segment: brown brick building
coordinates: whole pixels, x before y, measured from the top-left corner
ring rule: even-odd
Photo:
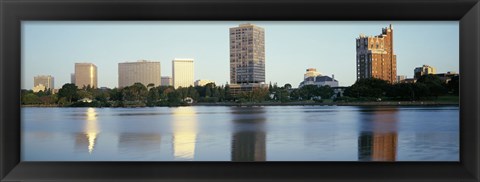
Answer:
[[[390,26],[382,29],[382,34],[375,36],[370,36],[360,35],[356,40],[356,44],[357,56],[356,60],[357,68],[357,79],[368,78],[378,78],[392,83],[396,83],[397,72],[396,55],[394,54],[393,43],[393,29],[391,23]]]

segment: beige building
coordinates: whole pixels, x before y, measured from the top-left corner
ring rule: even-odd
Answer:
[[[397,83],[402,83],[406,78],[407,80],[407,76],[405,75],[397,75],[397,81],[396,79]]]
[[[229,29],[230,35],[230,84],[242,84],[261,83],[265,83],[265,43],[264,28],[248,23],[246,24],[241,24],[237,27],[233,27]]]
[[[54,88],[54,77],[53,77],[50,75],[40,75],[34,77],[34,88],[33,90],[34,92],[45,91],[49,89],[53,90]]]
[[[201,80],[196,80],[194,84],[196,86],[204,86],[208,84],[209,83],[214,83],[215,85],[215,82],[210,80],[206,80],[200,79]]]
[[[186,87],[193,86],[194,84],[194,60],[192,59],[182,59],[176,58],[172,61],[172,65],[173,85],[176,90],[179,87]]]
[[[421,76],[431,74],[436,74],[436,68],[433,67],[428,65],[424,65],[421,67],[416,67],[414,70],[414,77],[415,79],[419,79]]]
[[[91,87],[96,88],[98,87],[97,78],[97,66],[91,63],[75,63],[75,84],[78,88],[82,88],[90,85]]]
[[[173,84],[173,82],[172,77],[166,76],[162,76],[161,79],[161,85],[164,86],[172,86]]]
[[[136,62],[126,62],[118,64],[118,79],[119,88],[121,88],[133,85],[135,83],[141,83],[145,86],[148,86],[150,84],[154,84],[154,86],[160,86],[161,82],[161,71],[160,62],[152,62],[144,60],[140,60]]]
[[[306,68],[306,73],[304,75],[304,79],[306,79],[310,77],[316,77],[321,75],[321,73],[320,72],[316,72],[318,71],[314,68],[308,68],[307,70]]]

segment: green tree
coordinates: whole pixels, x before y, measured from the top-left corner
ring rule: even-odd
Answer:
[[[447,93],[447,89],[443,86],[443,82],[442,81],[437,75],[432,74],[428,74],[426,75],[422,75],[417,81],[417,83],[422,83],[426,85],[427,86],[431,97],[435,97],[436,98],[441,95],[443,95]]]
[[[456,76],[452,77],[450,81],[447,84],[448,92],[451,94],[455,95],[459,95],[459,88],[460,90],[459,85],[460,87],[459,82],[459,76]]]
[[[284,88],[288,90],[291,89],[292,89],[292,85],[288,83],[284,85]]]
[[[154,88],[150,88],[149,92],[148,90],[147,102],[147,106],[153,106],[157,105],[157,101],[159,100],[160,96],[159,91],[158,93],[158,88],[156,87],[152,87]]]
[[[324,85],[326,86],[321,86],[317,88],[318,92],[318,96],[319,96],[323,99],[327,99],[331,98],[334,94],[334,90],[328,85]]]
[[[79,97],[77,91],[78,89],[76,85],[75,84],[67,83],[68,84],[64,84],[61,89],[59,89],[58,97],[61,98],[61,97],[65,97],[68,102],[70,102],[78,100]]]
[[[31,105],[36,104],[40,104],[41,102],[41,101],[38,96],[33,93],[28,93],[21,98],[22,102],[22,104]]]
[[[386,96],[388,91],[389,91],[391,86],[387,81],[375,78],[368,78],[366,79],[361,79],[357,80],[354,84],[346,89],[344,95],[346,96],[358,98],[380,98]]]
[[[110,90],[108,95],[109,95],[110,100],[115,101],[119,101],[123,100],[123,95],[121,90],[117,88],[112,89]]]
[[[123,94],[123,100],[132,101],[145,101],[148,94],[147,88],[141,83],[137,83],[139,82],[135,83],[131,86],[126,86],[128,87],[123,88],[122,92]]]

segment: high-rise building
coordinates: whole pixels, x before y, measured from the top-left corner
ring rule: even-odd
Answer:
[[[424,65],[421,67],[416,67],[414,70],[414,77],[415,79],[419,79],[421,76],[431,74],[436,74],[436,69],[433,67],[428,65]]]
[[[34,77],[34,91],[45,91],[49,89],[53,90],[54,88],[54,77],[53,77],[50,75],[39,75]]]
[[[118,63],[118,80],[119,88],[130,86],[136,83],[140,83],[147,87],[150,84],[154,84],[154,86],[160,86],[161,82],[161,71],[160,62],[153,62],[144,60],[140,60],[136,62],[130,62]]]
[[[393,29],[391,23],[390,26],[382,29],[382,34],[375,36],[370,36],[360,35],[356,40],[356,44],[357,56],[356,61],[357,75],[357,79],[368,78],[376,78],[388,81],[388,82],[393,83],[396,81],[397,72],[396,55],[394,54],[393,43]]]
[[[97,88],[98,87],[97,80],[97,66],[91,63],[75,63],[75,85],[79,88],[81,88],[89,86],[93,88]]]
[[[164,86],[172,86],[173,84],[172,77],[166,76],[162,76],[161,79],[161,85]]]
[[[230,84],[260,83],[265,83],[265,45],[264,28],[248,23],[246,24],[242,24],[237,27],[230,28]]]
[[[175,58],[172,62],[173,85],[175,89],[179,87],[186,87],[193,86],[194,84],[194,60],[192,59],[181,59]]]

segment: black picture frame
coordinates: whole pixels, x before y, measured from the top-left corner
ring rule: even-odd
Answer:
[[[479,158],[479,90],[479,45],[480,5],[477,0],[293,0],[138,0],[112,0],[0,0],[0,16],[1,22],[0,47],[0,181],[117,181],[121,180],[144,181],[210,181],[214,180],[227,181],[385,181],[480,181]],[[22,20],[275,20],[443,20],[459,20],[460,35],[460,162],[280,162],[248,162],[244,163],[230,162],[111,162],[20,162],[20,120],[21,24]]]

